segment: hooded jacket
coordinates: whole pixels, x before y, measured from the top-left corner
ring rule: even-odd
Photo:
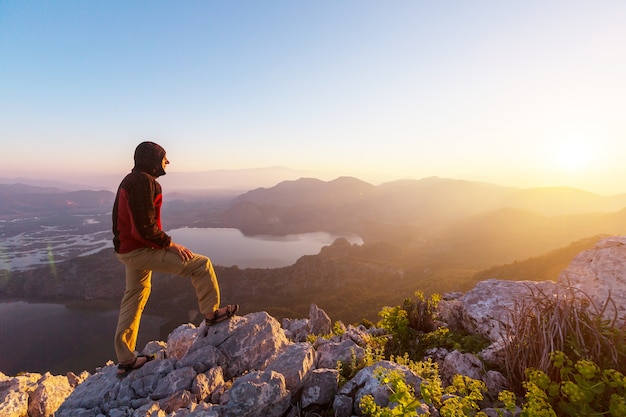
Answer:
[[[120,253],[127,253],[138,249],[147,247],[157,249],[167,248],[171,242],[171,237],[162,231],[161,220],[162,190],[156,178],[166,174],[161,164],[166,153],[162,147],[153,142],[143,142],[137,146],[134,156],[135,165],[131,172],[122,180],[118,189],[112,213],[113,237],[115,252]]]

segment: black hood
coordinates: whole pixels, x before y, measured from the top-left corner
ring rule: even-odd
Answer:
[[[147,173],[155,177],[158,177],[166,174],[162,166],[162,161],[166,154],[164,148],[154,142],[146,141],[138,145],[135,151],[134,158],[135,164],[134,168]]]

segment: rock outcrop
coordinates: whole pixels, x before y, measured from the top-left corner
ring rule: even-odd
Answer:
[[[559,284],[572,286],[585,293],[594,303],[598,307],[602,307],[609,297],[613,302],[608,304],[604,314],[605,318],[611,320],[617,317],[618,323],[626,324],[626,236],[616,236],[601,240],[590,250],[584,251],[575,257],[566,269],[560,275],[558,279]]]
[[[423,379],[408,367],[390,361],[382,361],[372,364],[368,344],[373,337],[384,336],[382,329],[348,326],[338,323],[340,335],[331,336],[331,321],[324,311],[312,304],[308,319],[284,319],[282,324],[265,312],[250,313],[210,327],[185,324],[172,331],[166,342],[156,341],[147,344],[142,353],[157,355],[157,359],[121,379],[116,376],[116,365],[110,362],[92,374],[56,376],[48,374],[26,374],[10,377],[0,373],[0,415],[9,417],[72,416],[85,417],[184,416],[189,415],[210,417],[253,416],[293,417],[332,409],[336,417],[360,416],[359,402],[366,395],[371,395],[379,406],[388,406],[390,390],[379,382],[376,371],[381,368],[397,372],[419,394]],[[428,357],[438,363],[443,385],[450,383],[454,375],[460,374],[483,381],[488,388],[483,406],[490,407],[498,392],[508,386],[504,375],[492,370],[486,371],[485,362],[498,363],[498,350],[516,300],[537,293],[552,294],[575,287],[599,302],[609,294],[615,302],[616,313],[623,321],[626,289],[626,238],[610,238],[602,241],[593,249],[577,256],[558,282],[515,282],[492,279],[481,282],[465,294],[458,293],[445,295],[439,306],[439,318],[442,324],[488,338],[493,344],[477,356],[441,348],[429,350]],[[419,413],[436,413],[426,404],[421,404]],[[351,379],[340,382],[347,372]]]

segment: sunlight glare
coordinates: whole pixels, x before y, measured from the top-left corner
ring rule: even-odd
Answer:
[[[557,168],[571,172],[578,172],[587,169],[590,165],[592,161],[592,152],[589,146],[581,142],[565,142],[556,147],[554,151],[554,162]]]

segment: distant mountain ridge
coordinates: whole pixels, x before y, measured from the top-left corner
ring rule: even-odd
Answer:
[[[262,233],[293,233],[305,230],[307,219],[326,230],[336,231],[359,222],[379,222],[414,225],[426,231],[436,229],[449,222],[506,208],[516,209],[531,212],[541,216],[567,216],[591,213],[612,213],[626,207],[626,194],[606,197],[570,188],[551,188],[521,189],[478,182],[432,177],[419,180],[400,180],[375,186],[352,177],[341,177],[329,182],[308,178],[282,182],[271,188],[261,188],[244,193],[235,199],[232,206],[225,214],[224,221],[227,226],[239,228],[251,234]]]
[[[97,208],[111,208],[115,195],[109,191],[93,191],[89,190],[75,191],[69,191],[51,187],[39,187],[23,184],[0,184],[0,215],[14,215],[22,213],[45,212],[50,212],[58,210],[69,210]]]

